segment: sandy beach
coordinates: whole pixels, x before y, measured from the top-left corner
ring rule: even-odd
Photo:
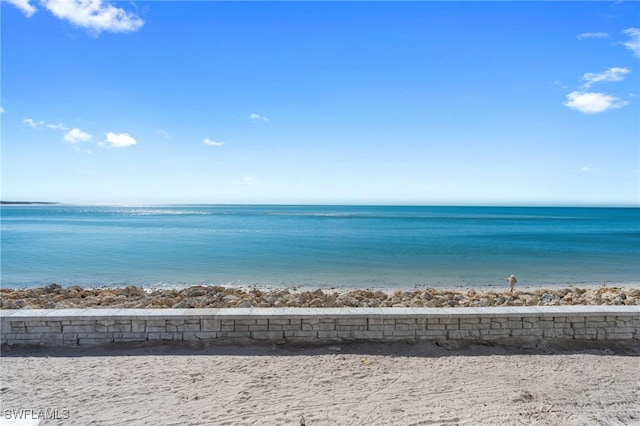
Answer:
[[[364,343],[335,346],[302,347],[284,346],[203,346],[199,347],[146,345],[115,348],[5,349],[2,354],[2,410],[5,417],[8,410],[58,410],[59,417],[66,415],[68,419],[46,420],[43,425],[73,424],[120,425],[246,425],[514,425],[640,425],[640,348],[636,342],[602,342],[598,343],[550,342],[517,346],[450,342],[392,345]]]
[[[44,419],[43,425],[149,425],[537,425],[640,425],[640,346],[637,341],[604,341],[546,340],[512,341],[459,341],[408,343],[356,343],[314,346],[273,345],[229,346],[190,342],[134,344],[100,348],[2,347],[0,392],[3,418],[30,409],[36,417],[54,413],[59,419]],[[618,287],[519,289],[512,293],[482,289],[458,291],[433,289],[379,292],[359,290],[336,293],[325,291],[269,291],[197,286],[179,290],[145,290],[138,287],[96,289],[52,286],[32,290],[2,290],[3,309],[98,307],[174,307],[317,306],[441,306],[637,305],[640,301],[638,287]]]

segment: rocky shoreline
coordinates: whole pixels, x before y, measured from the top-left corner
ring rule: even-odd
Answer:
[[[268,307],[467,307],[522,306],[585,305],[640,305],[640,288],[623,288],[619,287],[542,289],[507,291],[479,290],[469,289],[465,291],[441,290],[431,288],[406,291],[343,290],[339,291],[332,290],[298,291],[294,289],[268,290],[255,288],[246,290],[237,288],[217,286],[194,286],[182,289],[156,289],[148,290],[135,286],[120,288],[84,288],[77,286],[63,287],[54,283],[45,287],[29,289],[0,289],[0,309],[59,309],[82,308],[235,308]]]

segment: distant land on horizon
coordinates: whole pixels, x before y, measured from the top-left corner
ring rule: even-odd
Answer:
[[[468,204],[464,203],[452,204],[413,204],[409,203],[405,204],[364,203],[350,204],[328,203],[147,203],[143,202],[139,203],[131,203],[127,202],[121,203],[80,203],[53,201],[28,201],[0,200],[0,205],[74,205],[89,206],[93,205],[97,206],[104,205],[108,206],[127,205],[163,206],[172,205],[176,206],[193,205],[214,206],[218,205],[259,206],[341,206],[402,207],[486,207],[493,208],[497,207],[512,208],[626,208],[635,209],[640,208],[640,204],[591,204],[587,203],[583,204],[556,204],[552,203],[528,204],[502,204],[498,203],[482,204]]]
[[[0,200],[0,204],[15,205],[21,205],[40,204],[61,204],[58,202],[36,201],[8,201]]]

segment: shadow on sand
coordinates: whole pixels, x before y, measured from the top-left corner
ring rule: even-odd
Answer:
[[[457,340],[418,342],[349,342],[330,344],[276,344],[270,343],[245,345],[196,342],[151,342],[120,344],[98,347],[1,346],[0,357],[77,357],[167,355],[168,356],[192,355],[212,356],[315,356],[341,353],[346,354],[377,355],[404,357],[427,357],[513,355],[565,355],[578,354],[632,356],[640,356],[640,342],[635,340],[600,341],[584,340],[550,339],[534,341],[517,341],[512,339],[502,341],[498,340],[490,342],[483,341]]]

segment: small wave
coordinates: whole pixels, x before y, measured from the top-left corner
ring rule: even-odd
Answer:
[[[131,216],[159,216],[182,215],[208,215],[209,213],[205,211],[189,210],[162,210],[152,209],[150,210],[134,210],[127,213]]]
[[[367,216],[362,214],[358,214],[343,212],[345,213],[337,212],[326,212],[328,213],[320,212],[275,212],[271,213],[266,213],[266,215],[271,216],[281,216],[304,217],[365,217]]]

